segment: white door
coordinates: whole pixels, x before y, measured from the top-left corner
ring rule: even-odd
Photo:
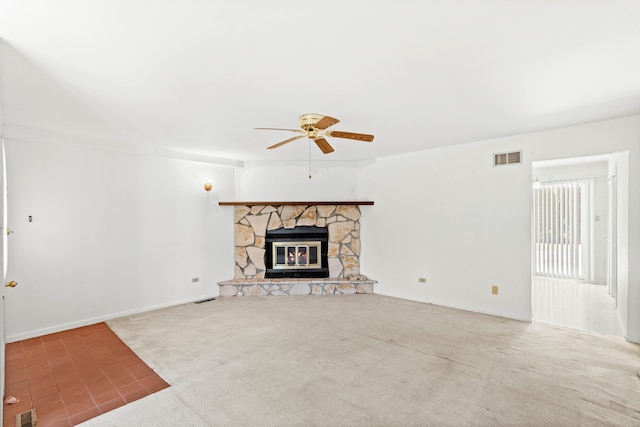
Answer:
[[[7,246],[7,231],[6,220],[7,216],[6,189],[6,168],[5,153],[4,138],[0,137],[0,205],[1,224],[0,235],[2,236],[0,248],[0,277],[2,280],[0,287],[2,290],[2,301],[0,306],[0,381],[3,397],[5,392],[5,307],[4,298],[6,278]],[[0,403],[0,419],[4,419],[3,414],[3,405]]]

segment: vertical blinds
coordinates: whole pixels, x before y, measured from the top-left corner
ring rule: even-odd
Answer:
[[[533,221],[535,249],[534,260],[534,269],[536,275],[562,278],[581,279],[581,205],[582,191],[580,182],[564,182],[543,185],[533,190]]]

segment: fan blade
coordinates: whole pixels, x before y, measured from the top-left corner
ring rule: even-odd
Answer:
[[[364,142],[372,142],[374,138],[373,135],[348,132],[338,131],[327,131],[326,134],[327,136],[334,137],[350,139],[356,140]]]
[[[323,153],[326,154],[330,153],[334,151],[333,147],[326,141],[326,139],[319,137],[314,140],[315,142]]]
[[[293,141],[302,138],[303,138],[307,135],[299,135],[280,142],[271,146],[267,147],[267,149],[272,149],[276,148]]]
[[[276,128],[254,128],[254,130],[274,130],[287,131],[291,131],[299,133],[304,133],[304,131],[300,129],[294,129]]]
[[[329,116],[324,116],[313,126],[314,128],[322,130],[326,129],[331,126],[339,122],[339,120]]]

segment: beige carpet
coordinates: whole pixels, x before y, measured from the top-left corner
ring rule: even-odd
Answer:
[[[173,386],[86,422],[84,426],[402,426],[414,425],[455,426],[513,426],[640,425],[640,347],[615,337],[588,334],[549,325],[515,321],[375,295],[319,297],[232,297],[199,304],[184,305],[114,320],[107,324],[146,362]]]

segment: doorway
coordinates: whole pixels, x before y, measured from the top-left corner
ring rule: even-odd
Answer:
[[[616,310],[615,285],[612,281],[613,259],[611,252],[611,243],[615,234],[615,213],[612,209],[612,157],[607,155],[534,162],[532,166],[532,273],[532,313],[534,321],[555,324],[580,330],[610,335],[623,336]]]

